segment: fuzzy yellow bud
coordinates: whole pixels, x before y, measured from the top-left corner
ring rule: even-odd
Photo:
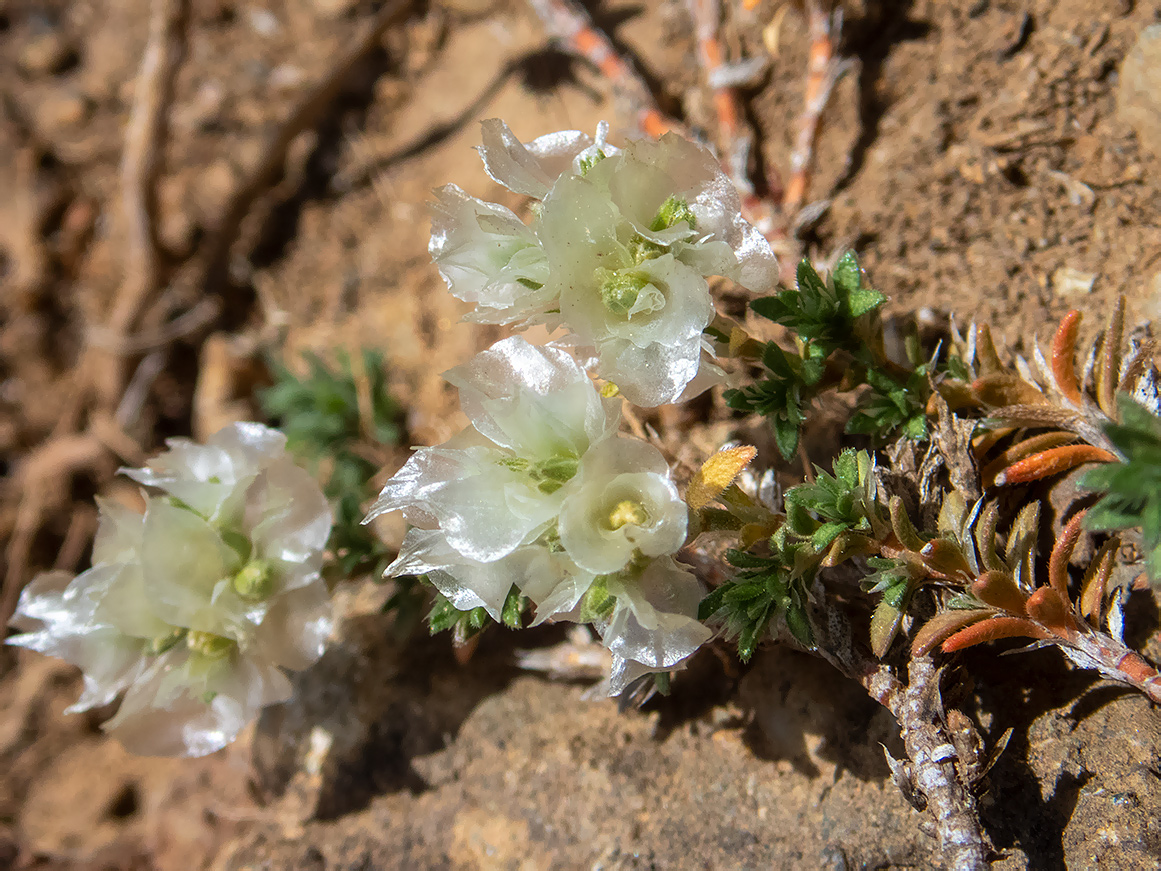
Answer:
[[[743,445],[722,450],[710,457],[692,478],[687,489],[686,502],[695,511],[700,511],[708,505],[732,484],[734,480],[753,459],[757,452],[755,447]]]

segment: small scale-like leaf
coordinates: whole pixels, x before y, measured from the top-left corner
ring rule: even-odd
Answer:
[[[897,635],[902,622],[904,612],[900,609],[883,600],[878,604],[873,613],[870,625],[870,641],[873,654],[880,659],[884,657]]]
[[[1117,457],[1108,451],[1092,445],[1080,444],[1052,448],[1032,455],[1010,466],[998,474],[995,479],[997,486],[1029,483],[1060,474],[1087,463],[1109,463],[1117,461]]]
[[[772,421],[776,444],[780,453],[784,459],[790,460],[797,454],[799,435],[799,422],[790,420],[788,416],[780,415],[774,417]]]
[[[982,376],[972,383],[971,388],[978,401],[983,405],[994,408],[1002,408],[1012,406],[1033,406],[1047,404],[1048,400],[1038,388],[1014,373],[1000,372],[990,375]]]
[[[1014,616],[1025,616],[1025,597],[1016,586],[1010,574],[1002,571],[987,571],[971,584],[971,591],[978,599],[988,605]]]
[[[940,612],[925,622],[915,636],[912,643],[912,655],[923,657],[949,637],[966,627],[993,616],[995,612],[990,609],[978,609],[952,610]]]
[[[1051,366],[1054,380],[1057,387],[1069,402],[1079,409],[1082,405],[1082,398],[1075,363],[1075,354],[1079,325],[1081,321],[1081,313],[1074,310],[1067,313],[1061,322],[1054,336],[1051,351]]]
[[[944,652],[949,653],[964,649],[985,642],[1011,638],[1026,637],[1040,640],[1052,637],[1036,624],[1027,619],[1014,617],[994,617],[969,626],[944,640],[941,647]]]
[[[1108,594],[1108,586],[1116,561],[1116,553],[1121,543],[1117,537],[1112,537],[1104,543],[1091,562],[1082,581],[1079,603],[1081,615],[1093,622],[1099,621],[1105,598]]]
[[[862,286],[862,274],[856,256],[853,251],[847,251],[841,256],[836,264],[832,275],[835,286],[843,295],[849,295],[859,290]]]
[[[920,552],[925,565],[935,577],[951,580],[959,580],[964,581],[971,578],[973,573],[961,547],[948,539],[938,538],[927,543]]]

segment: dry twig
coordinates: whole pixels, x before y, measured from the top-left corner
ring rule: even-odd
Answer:
[[[904,684],[888,667],[859,653],[854,645],[849,624],[837,609],[831,609],[816,651],[842,672],[860,683],[874,699],[890,711],[899,723],[908,758],[906,762],[892,764],[894,778],[912,802],[926,808],[933,820],[941,852],[949,871],[987,871],[990,849],[977,815],[974,797],[956,769],[968,771],[974,767],[974,760],[961,759],[953,736],[949,735],[939,687],[939,674],[928,657],[918,656],[911,658],[908,684]]]

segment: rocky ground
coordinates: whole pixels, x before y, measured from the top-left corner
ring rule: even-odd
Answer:
[[[477,196],[525,207],[484,177],[474,151],[480,118],[503,117],[522,138],[610,119],[616,137],[630,131],[602,78],[552,47],[530,7],[507,0],[448,0],[410,5],[289,146],[285,170],[263,183],[227,251],[225,280],[205,267],[205,244],[271,149],[270,140],[370,17],[372,4],[350,0],[192,0],[160,168],[156,217],[163,256],[135,336],[109,335],[107,318],[141,269],[123,211],[123,155],[150,13],[147,0],[0,0],[0,533],[6,540],[6,591],[44,567],[82,568],[95,519],[91,495],[116,491],[115,466],[137,463],[170,435],[211,432],[227,420],[252,416],[264,349],[381,348],[414,445],[440,442],[463,424],[438,373],[495,341],[498,331],[468,327],[428,259],[425,201],[431,188],[452,180]],[[773,647],[746,666],[706,652],[674,684],[674,694],[631,713],[585,697],[586,683],[551,681],[518,668],[517,652],[561,643],[562,629],[489,633],[468,665],[457,665],[444,638],[400,638],[377,609],[385,591],[357,579],[339,590],[343,620],[335,647],[298,681],[301,693],[230,748],[201,761],[134,759],[98,731],[101,714],[64,716],[81,683],[73,668],[22,651],[0,650],[0,868],[45,869],[648,869],[931,867],[937,858],[923,821],[892,784],[880,744],[900,754],[892,717],[821,661]],[[801,240],[819,258],[852,246],[896,314],[926,309],[989,322],[1005,347],[1024,351],[1071,307],[1094,329],[1118,293],[1128,297],[1131,322],[1161,318],[1161,137],[1148,83],[1161,67],[1155,47],[1122,66],[1161,8],[1141,0],[852,0],[839,51],[853,61],[826,110],[807,200],[831,202]],[[980,805],[1003,868],[1161,868],[1161,719],[1145,699],[1074,672],[1054,650],[1004,657],[982,647],[957,663],[968,691],[961,702],[991,741],[1014,729]],[[682,2],[595,4],[592,15],[641,66],[665,108],[713,135],[715,126]],[[765,165],[787,167],[808,48],[805,20],[794,7],[784,15],[769,73],[744,94]],[[86,346],[132,363],[140,394],[114,430],[99,428],[100,391],[82,416],[76,399],[95,364]],[[697,415],[660,413],[648,420],[668,443],[702,456],[730,432],[718,405]],[[763,0],[751,11],[730,7],[725,43],[734,55],[766,53],[779,3]],[[1130,636],[1157,660],[1158,608],[1145,596],[1130,614]],[[89,432],[103,433],[98,450],[81,452]],[[392,450],[386,473],[406,456]]]

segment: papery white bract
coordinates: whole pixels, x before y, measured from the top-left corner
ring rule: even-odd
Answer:
[[[100,502],[100,524],[93,551],[93,567],[74,578],[58,571],[38,576],[23,592],[12,624],[25,632],[7,642],[66,659],[83,670],[86,690],[70,712],[100,706],[125,693],[117,714],[103,726],[131,750],[146,755],[204,755],[228,744],[264,705],[288,699],[291,685],[281,668],[303,669],[320,657],[331,627],[331,600],[320,570],[332,515],[318,484],[286,456],[284,436],[260,424],[244,423],[227,427],[201,446],[179,438],[143,469],[125,470],[133,479],[163,492],[147,495],[144,515],[112,502]]]
[[[602,378],[612,381],[635,405],[652,406],[677,401],[709,386],[722,374],[711,362],[711,347],[703,333],[715,314],[706,276],[723,275],[761,293],[777,282],[777,265],[766,239],[742,218],[739,196],[708,150],[675,135],[631,142],[622,151],[606,144],[607,125],[601,124],[595,141],[578,131],[564,131],[522,144],[501,120],[484,121],[481,153],[488,175],[514,192],[540,199],[531,227],[525,227],[510,210],[469,197],[453,185],[437,190],[430,250],[453,295],[477,305],[468,320],[524,326],[533,323],[564,326],[572,335],[569,340]]]
[[[482,607],[497,621],[513,586],[537,606],[537,622],[562,618],[595,624],[622,665],[619,672],[633,676],[673,669],[710,635],[695,618],[701,585],[670,558],[686,542],[688,513],[659,450],[645,442],[617,436],[617,402],[601,398],[582,367],[557,347],[536,347],[517,337],[502,342],[446,375],[460,389],[462,406],[474,425],[439,447],[421,448],[385,486],[368,519],[398,509],[416,527],[409,531],[387,575],[423,574],[459,611]]]

